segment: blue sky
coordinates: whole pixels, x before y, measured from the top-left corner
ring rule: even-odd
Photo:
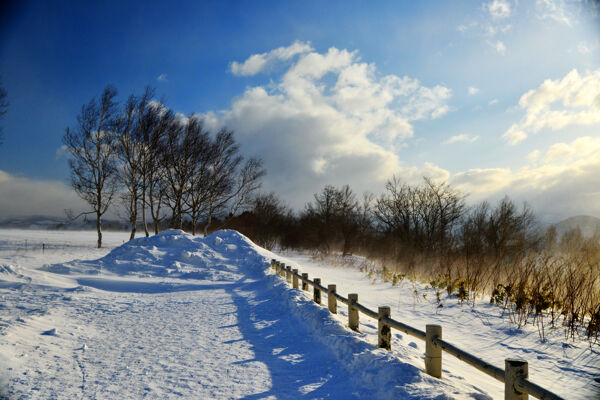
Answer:
[[[520,201],[527,200],[548,220],[579,214],[600,215],[600,91],[600,22],[596,2],[547,0],[529,1],[422,1],[185,2],[176,5],[165,2],[18,2],[1,10],[0,73],[11,104],[3,122],[5,141],[0,148],[0,217],[39,213],[60,214],[66,204],[81,207],[68,187],[68,164],[60,149],[65,128],[73,123],[81,105],[97,95],[107,83],[115,84],[122,98],[151,84],[176,112],[203,114],[211,128],[226,125],[234,129],[246,152],[263,156],[267,167],[265,190],[276,190],[293,206],[300,207],[325,184],[350,184],[358,193],[368,190],[379,194],[393,173],[412,183],[424,175],[448,181],[470,195],[470,200],[496,199],[506,194]]]

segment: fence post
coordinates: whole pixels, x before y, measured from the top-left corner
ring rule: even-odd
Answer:
[[[285,277],[285,269],[286,267],[284,263],[280,263],[280,267],[279,274],[281,277]]]
[[[358,302],[358,294],[348,294],[348,310],[349,328],[353,330],[358,331],[359,325],[359,319],[358,310],[352,305]]]
[[[315,303],[320,304],[321,304],[321,291],[319,287],[317,286],[321,284],[321,279],[319,278],[314,278],[313,280],[314,284],[313,289],[314,294],[313,299]]]
[[[518,359],[505,359],[505,400],[528,400],[528,394],[520,392],[516,387],[516,385],[519,380],[528,378],[528,365],[527,361]]]
[[[271,269],[275,270],[276,261],[275,259],[271,259],[271,263],[270,265]]]
[[[391,314],[391,310],[390,307],[385,306],[378,308],[378,347],[383,348],[387,350],[391,350],[391,330],[389,326],[382,320],[385,318],[389,318]]]
[[[291,266],[288,265],[286,268],[286,281],[287,283],[291,283]]]
[[[293,269],[292,272],[293,273],[292,278],[292,285],[294,289],[298,289],[298,278],[297,273],[298,275],[298,269]]]
[[[336,285],[334,284],[329,284],[328,287],[328,308],[331,313],[336,314],[337,314],[337,300],[335,296],[336,290]]]
[[[307,281],[308,277],[308,273],[302,273],[302,280],[303,278],[302,285],[301,284],[303,292],[308,290],[308,283],[304,280],[306,279]]]
[[[276,275],[280,276],[281,274],[281,270],[280,272],[282,265],[282,263],[278,261],[276,261],[275,270],[276,271]]]
[[[442,327],[439,325],[426,325],[426,350],[425,365],[426,373],[434,377],[442,379],[442,349],[432,341],[437,338],[442,338]]]

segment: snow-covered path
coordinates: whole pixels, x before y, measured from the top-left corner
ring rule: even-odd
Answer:
[[[331,351],[314,339],[304,324],[279,302],[264,293],[265,282],[256,280],[260,271],[228,265],[227,278],[218,282],[171,278],[131,278],[112,276],[66,275],[64,284],[73,278],[81,285],[76,289],[15,283],[3,293],[4,309],[21,309],[20,315],[6,330],[0,344],[4,357],[10,360],[9,399],[38,398],[126,399],[149,398],[246,398],[350,398],[365,397],[365,391],[355,386],[345,370],[339,367]]]

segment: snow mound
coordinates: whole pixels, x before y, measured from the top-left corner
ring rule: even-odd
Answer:
[[[75,261],[62,264],[56,264],[44,267],[46,271],[63,274],[81,273],[86,274],[112,273],[118,275],[134,275],[142,277],[167,277],[183,279],[194,279],[218,281],[235,279],[238,265],[264,266],[267,259],[266,251],[253,243],[246,237],[234,230],[220,230],[204,238],[191,235],[179,230],[170,229],[153,236],[134,239],[114,249],[108,254],[98,260]]]

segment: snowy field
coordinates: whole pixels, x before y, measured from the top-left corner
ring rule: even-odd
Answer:
[[[561,330],[549,333],[547,342],[541,344],[536,329],[528,326],[517,332],[502,319],[499,309],[482,303],[474,310],[452,298],[442,298],[444,307],[438,307],[433,292],[423,299],[424,287],[403,280],[397,288],[388,283],[375,282],[357,269],[326,265],[301,254],[272,255],[233,231],[220,231],[204,239],[172,231],[126,243],[128,233],[105,232],[106,249],[94,249],[95,232],[0,230],[0,397],[12,399],[90,399],[187,398],[210,399],[314,398],[503,399],[503,385],[444,353],[444,378],[441,382],[423,373],[424,343],[394,331],[391,353],[376,348],[376,322],[361,314],[361,334],[348,330],[346,310],[341,306],[337,317],[312,302],[308,294],[293,290],[268,268],[268,261],[275,257],[321,279],[323,284],[336,283],[339,293],[359,292],[359,301],[373,309],[381,305],[392,306],[392,317],[423,330],[426,323],[441,323],[445,339],[502,368],[507,356],[528,359],[531,380],[569,399],[595,398],[600,371],[598,347],[592,348],[584,341],[575,343],[564,341]]]

